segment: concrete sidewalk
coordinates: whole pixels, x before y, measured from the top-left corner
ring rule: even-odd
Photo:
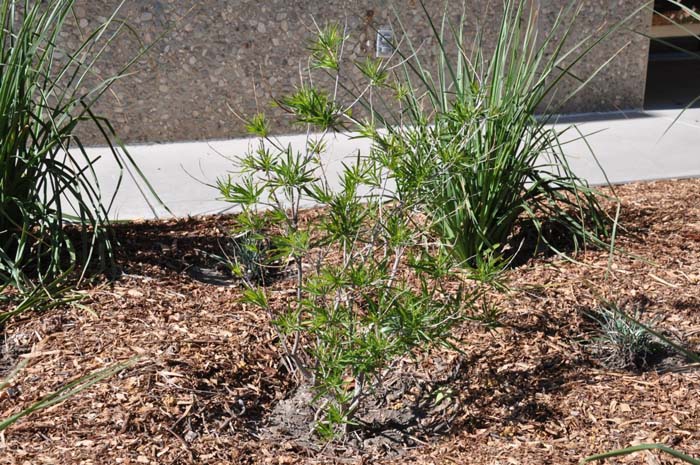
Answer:
[[[632,181],[700,176],[700,109],[692,109],[683,113],[675,124],[670,125],[681,112],[674,110],[665,110],[587,115],[575,115],[558,125],[562,127],[575,124],[583,134],[589,135],[587,140],[611,183],[623,183]],[[218,193],[212,186],[218,177],[225,176],[234,166],[229,158],[244,154],[255,140],[237,138],[236,140],[129,146],[129,151],[162,199],[176,217],[223,212],[228,208],[228,204],[216,200]],[[121,188],[111,211],[112,219],[154,218],[153,213],[134,183],[125,172]],[[565,144],[565,150],[573,170],[594,185],[605,183],[605,178],[586,144],[580,140]],[[92,156],[104,155],[95,167],[106,199],[113,193],[118,177],[118,170],[104,148],[93,148],[88,150]],[[327,139],[332,164],[338,167],[341,160],[367,148],[367,141],[349,140],[345,135]],[[306,136],[290,136],[279,138],[285,143],[303,146]],[[159,217],[170,216],[164,208],[156,205],[156,212]],[[571,139],[579,137],[573,129],[568,134]]]

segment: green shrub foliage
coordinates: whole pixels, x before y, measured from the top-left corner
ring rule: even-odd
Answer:
[[[248,241],[246,257],[266,257],[258,261],[238,260],[231,267],[246,284],[244,302],[269,313],[278,331],[287,368],[315,390],[317,411],[316,431],[325,439],[341,435],[354,423],[355,415],[363,400],[381,380],[382,373],[403,356],[433,344],[448,343],[451,327],[463,317],[463,308],[471,302],[460,289],[447,290],[441,278],[448,272],[438,253],[421,247],[424,235],[412,225],[410,212],[400,205],[384,202],[381,196],[381,179],[377,164],[363,158],[347,161],[339,175],[342,190],[330,191],[320,141],[309,142],[301,151],[281,144],[268,136],[256,148],[239,160],[238,183],[231,177],[218,180],[222,197],[240,208],[238,237],[256,238]],[[254,278],[250,271],[285,263],[293,270],[296,292],[284,298],[277,297],[270,284]],[[302,207],[309,199],[322,207],[323,215],[304,214]],[[266,251],[252,249],[263,243],[268,244]]]

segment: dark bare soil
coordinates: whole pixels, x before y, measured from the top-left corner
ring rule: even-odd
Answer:
[[[319,445],[309,432],[304,388],[297,387],[281,365],[279,347],[267,316],[238,302],[241,289],[212,259],[234,219],[225,217],[119,224],[121,276],[115,280],[98,279],[83,288],[85,305],[25,316],[10,322],[0,343],[0,370],[5,373],[22,359],[30,361],[0,396],[0,418],[4,418],[74,378],[109,364],[139,356],[136,366],[57,406],[22,420],[0,435],[0,464],[251,464],[340,463],[576,464],[583,456],[642,442],[661,442],[700,457],[700,371],[672,351],[644,369],[628,370],[606,366],[591,347],[598,334],[589,314],[599,306],[599,296],[627,307],[643,303],[644,313],[665,334],[693,349],[700,350],[700,180],[632,184],[616,188],[623,202],[622,223],[627,228],[618,239],[619,253],[610,264],[606,250],[581,251],[573,262],[556,257],[538,256],[506,272],[511,291],[489,296],[501,311],[500,327],[492,330],[474,321],[456,329],[460,352],[436,348],[424,356],[398,361],[360,416],[363,427],[350,434],[346,444]],[[608,461],[612,463],[666,464],[678,462],[650,453]],[[281,301],[293,291],[283,273],[273,286],[273,298]]]

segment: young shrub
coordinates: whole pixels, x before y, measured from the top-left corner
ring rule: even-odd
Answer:
[[[230,178],[220,181],[219,186],[224,198],[240,208],[242,229],[236,234],[262,234],[273,246],[278,261],[289,263],[294,272],[296,292],[283,302],[271,303],[267,286],[243,273],[239,274],[246,285],[243,302],[270,313],[282,344],[286,367],[304,383],[310,384],[315,394],[316,432],[324,439],[342,436],[350,425],[356,424],[356,414],[366,396],[381,382],[382,374],[402,357],[435,343],[447,343],[451,327],[461,319],[466,300],[461,289],[449,291],[441,285],[443,281],[415,268],[407,271],[401,267],[408,250],[418,245],[420,234],[409,229],[405,212],[379,201],[372,168],[362,161],[346,165],[340,180],[342,190],[329,192],[319,157],[278,145],[269,151],[259,149],[240,160],[246,177],[238,184]],[[299,206],[303,198],[314,199],[322,208],[322,216],[304,218]],[[270,210],[261,213],[260,206],[267,206]],[[422,263],[434,272],[437,267]]]
[[[401,63],[391,67],[387,61],[367,59],[353,64],[344,60],[345,34],[337,24],[322,28],[311,48],[309,76],[320,71],[333,79],[330,92],[309,83],[324,81],[310,78],[291,95],[278,100],[279,105],[310,130],[322,131],[320,137],[297,149],[271,138],[265,119],[257,115],[246,126],[262,139],[256,147],[240,159],[238,173],[218,182],[222,197],[240,208],[241,234],[262,234],[275,248],[279,262],[289,262],[295,271],[296,292],[292,299],[271,295],[266,288],[247,279],[244,301],[270,313],[278,331],[288,369],[310,384],[315,392],[316,431],[324,438],[340,435],[358,421],[357,413],[363,400],[399,358],[432,344],[449,344],[449,328],[468,314],[462,310],[473,302],[475,294],[446,286],[455,262],[475,270],[460,276],[476,277],[498,288],[504,246],[521,217],[527,217],[542,233],[544,222],[553,222],[568,231],[573,240],[602,244],[610,223],[598,203],[597,194],[571,172],[559,143],[561,132],[550,128],[553,110],[546,107],[553,88],[592,47],[563,50],[572,25],[562,19],[579,11],[573,6],[558,18],[552,32],[542,39],[536,34],[536,9],[527,10],[523,3],[507,0],[493,55],[485,58],[480,35],[470,47],[461,31],[443,21],[440,30],[423,7],[434,34],[440,66],[435,75],[424,66],[415,47],[396,53]],[[372,141],[372,149],[344,166],[337,180],[327,179],[322,140],[331,131],[354,129]],[[302,218],[300,207],[308,199],[320,206],[324,215]],[[485,324],[497,325],[498,308],[483,307]],[[351,70],[364,76],[364,82],[354,82],[347,76]],[[450,40],[457,55],[448,54]],[[388,93],[397,101],[387,102]],[[535,115],[544,106],[544,115]]]
[[[385,373],[401,358],[435,344],[449,344],[450,328],[464,317],[463,309],[471,302],[472,296],[463,289],[448,288],[446,276],[448,272],[444,258],[425,247],[427,236],[413,225],[412,211],[399,203],[386,203],[381,166],[370,157],[359,156],[344,163],[337,179],[327,179],[324,139],[328,131],[332,131],[352,120],[347,109],[335,103],[337,96],[302,85],[299,92],[279,101],[298,121],[323,131],[318,139],[309,139],[304,147],[291,147],[270,136],[264,118],[257,116],[246,124],[261,141],[239,159],[236,174],[218,180],[221,197],[240,209],[238,235],[247,235],[270,242],[277,263],[288,264],[294,273],[295,293],[286,297],[271,293],[266,283],[254,280],[244,273],[238,273],[245,283],[244,302],[269,313],[279,336],[287,369],[312,388],[316,415],[314,426],[317,435],[326,440],[345,435],[349,427],[358,426],[358,412],[367,396],[379,386]],[[343,35],[334,29],[322,34],[312,49],[312,68],[340,69]],[[303,214],[301,206],[310,200],[318,205],[320,214]],[[333,182],[340,188],[330,189]]]
[[[76,131],[83,126],[93,124],[119,166],[130,166],[137,174],[141,173],[119,143],[109,122],[93,113],[92,106],[116,80],[123,76],[130,62],[116,75],[90,86],[86,83],[95,79],[94,67],[106,48],[125,26],[113,16],[84,38],[75,50],[61,49],[60,33],[72,15],[74,0],[42,1],[0,0],[0,145],[0,281],[26,286],[28,277],[50,280],[74,265],[86,265],[95,260],[110,260],[113,246],[106,232],[107,213],[92,166],[94,162],[87,154]],[[77,243],[63,228],[68,222],[77,225],[82,235]]]

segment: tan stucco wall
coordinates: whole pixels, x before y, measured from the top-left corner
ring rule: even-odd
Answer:
[[[270,99],[290,92],[299,81],[299,70],[307,58],[306,46],[313,30],[314,19],[319,25],[329,21],[347,22],[352,35],[348,52],[351,59],[374,53],[375,28],[397,21],[389,0],[141,0],[126,2],[120,13],[148,43],[167,31],[179,17],[184,17],[133,69],[136,73],[115,85],[99,106],[100,112],[111,118],[120,135],[128,142],[153,142],[231,138],[244,134],[243,125],[229,110],[229,106],[242,115],[250,115],[261,109],[273,115],[277,132],[294,132],[280,110],[269,108]],[[624,31],[599,47],[579,70],[582,74],[596,67],[630,42],[589,88],[570,102],[566,110],[578,112],[636,108],[642,107],[649,41],[638,35]],[[640,5],[637,0],[585,0],[576,35],[580,37],[606,23],[612,24]],[[413,40],[418,44],[431,34],[417,0],[394,0],[394,4]],[[76,11],[83,30],[88,31],[113,10],[119,0],[78,0]],[[113,72],[138,50],[138,41],[124,34],[105,55],[99,70],[104,74]],[[479,21],[487,31],[498,19],[497,6],[485,13],[484,4],[501,4],[497,1],[467,0],[468,32]],[[534,0],[541,4],[540,28],[546,29],[566,0]],[[644,12],[628,28],[644,30],[650,23],[650,12]],[[455,18],[461,10],[461,2],[449,3]],[[67,30],[66,41],[75,43],[75,30]],[[440,2],[427,2],[438,6],[432,8],[437,15],[444,4]]]

